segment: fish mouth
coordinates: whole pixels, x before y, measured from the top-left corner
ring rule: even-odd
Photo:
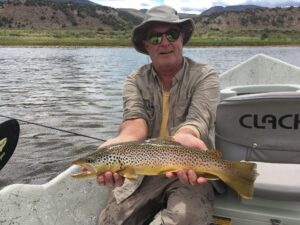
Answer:
[[[83,178],[87,177],[94,176],[96,175],[96,171],[94,167],[91,165],[83,163],[77,162],[72,163],[81,167],[81,171],[80,172],[71,174],[72,177],[77,178]]]

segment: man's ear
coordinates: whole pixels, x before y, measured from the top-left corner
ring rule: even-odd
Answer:
[[[185,35],[185,33],[183,31],[181,34],[182,43],[183,43]]]

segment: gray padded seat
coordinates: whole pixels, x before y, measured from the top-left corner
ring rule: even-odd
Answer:
[[[251,94],[236,96],[225,99],[219,104],[217,112],[216,129],[216,147],[221,150],[224,159],[239,160],[255,161],[258,165],[258,173],[260,174],[255,183],[255,189],[254,196],[267,197],[275,199],[300,199],[300,98],[300,92],[269,92],[271,93]]]

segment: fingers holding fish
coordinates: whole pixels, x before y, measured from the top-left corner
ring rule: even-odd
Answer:
[[[193,185],[197,183],[197,176],[194,170],[188,170],[187,174],[189,181],[190,184]]]
[[[96,178],[99,185],[102,185],[110,187],[117,187],[122,186],[124,182],[124,178],[117,173],[113,173],[109,171],[108,171],[103,174],[96,177],[98,178]]]
[[[104,175],[100,175],[96,177],[96,179],[99,185],[103,185],[104,187],[105,183],[105,180]]]
[[[125,178],[121,176],[117,173],[115,173],[113,174],[115,182],[115,186],[119,187],[123,185]]]
[[[208,180],[204,177],[198,177],[197,179],[197,183],[202,184],[202,183],[206,183],[207,181]]]
[[[189,184],[190,182],[189,183],[189,178],[187,174],[186,172],[185,174],[185,171],[180,169],[180,171],[179,169],[176,173],[178,178],[181,182],[185,184]]]
[[[197,177],[196,173],[195,171],[191,169],[186,172],[182,169],[181,169],[176,172],[177,173],[168,172],[166,173],[166,177],[171,178],[175,176],[175,173],[176,174],[178,178],[182,183],[187,184],[195,185],[195,184],[199,183],[199,184],[207,182],[207,179],[203,177]]]
[[[181,144],[182,145],[189,147],[193,147],[198,148],[202,150],[206,150],[208,149],[206,145],[202,140],[197,137],[192,133],[190,132],[194,132],[188,129],[182,130],[184,129],[180,129],[180,132],[176,133],[173,137],[174,141],[175,141]],[[191,133],[188,133],[189,132]]]

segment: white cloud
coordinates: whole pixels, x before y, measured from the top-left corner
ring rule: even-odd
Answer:
[[[300,0],[247,0],[247,4],[251,4],[256,5],[268,7],[275,7],[292,6],[300,6]]]
[[[200,0],[202,1],[196,0],[164,0],[165,4],[170,5],[177,9],[180,12],[198,13],[202,12],[202,11],[214,6],[220,6],[241,5],[255,5],[267,7],[271,7],[292,6],[290,5],[296,6],[300,6],[300,0]]]
[[[174,7],[177,11],[181,12],[198,13],[213,6],[213,5],[212,1],[207,0],[203,0],[199,1],[200,0],[183,0],[185,1],[179,0],[164,0],[165,4]]]
[[[91,0],[94,2],[102,5],[109,6],[115,8],[127,8],[144,9],[148,9],[155,6],[163,4],[163,1],[155,0],[137,0],[133,1],[129,0]]]

